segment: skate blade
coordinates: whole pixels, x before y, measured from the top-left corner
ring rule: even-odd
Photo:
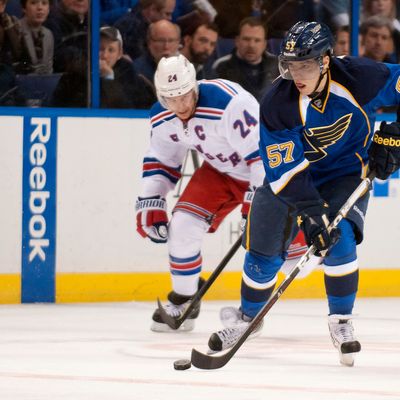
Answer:
[[[181,326],[177,329],[175,330],[171,328],[166,324],[153,321],[151,327],[150,326],[151,331],[156,332],[186,332],[194,330],[195,322],[193,319],[187,319],[189,320],[184,321]]]
[[[353,353],[350,353],[344,354],[339,351],[339,353],[340,363],[345,366],[349,367],[353,367],[354,365],[354,357]]]

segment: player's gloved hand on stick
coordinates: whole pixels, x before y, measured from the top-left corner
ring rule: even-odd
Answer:
[[[143,238],[147,237],[154,242],[159,243],[167,243],[168,231],[167,227],[168,223],[166,200],[158,196],[143,198],[140,196],[136,202],[136,209],[137,231]]]
[[[386,179],[400,168],[400,122],[395,122],[388,124],[384,121],[380,124],[380,129],[374,133],[371,145],[369,149],[369,164],[370,170],[375,170],[377,178],[384,180]]]
[[[243,232],[246,222],[247,218],[254,195],[255,191],[250,189],[249,190],[245,192],[242,205],[241,211],[242,219],[240,223],[240,227]]]
[[[335,228],[328,232],[329,221],[328,217],[329,213],[329,206],[321,201],[305,201],[298,204],[298,210],[297,223],[304,233],[306,242],[308,246],[314,245],[317,250],[316,255],[321,257],[321,252],[328,250],[338,241],[340,234],[340,229]]]

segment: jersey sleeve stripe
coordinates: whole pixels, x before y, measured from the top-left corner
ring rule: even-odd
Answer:
[[[259,150],[257,150],[255,151],[244,158],[245,162],[246,160],[247,165],[251,165],[253,163],[261,160],[261,157],[259,153]]]
[[[180,180],[173,177],[165,171],[160,169],[160,170],[147,171],[143,171],[142,177],[144,178],[153,176],[158,175],[164,176],[165,177],[175,185],[175,184]]]
[[[216,79],[214,80],[204,80],[203,82],[217,86],[221,88],[232,97],[239,93],[232,87],[225,82],[221,81],[223,80]]]
[[[197,107],[195,111],[195,117],[200,118],[214,120],[221,120],[221,119],[223,115],[223,110],[217,109],[218,108],[213,108]]]
[[[292,169],[283,174],[278,180],[271,182],[270,183],[271,188],[274,193],[277,194],[287,185],[294,176],[302,171],[309,166],[309,162],[306,158],[302,162]]]
[[[155,158],[145,158],[143,164],[143,172],[142,176],[147,177],[157,175],[161,175],[169,179],[172,183],[176,184],[181,177],[181,171],[180,173],[181,166],[175,168],[169,167],[159,161]]]
[[[203,113],[208,113],[214,115],[221,115],[223,114],[223,110],[218,109],[214,108],[201,107],[197,107],[196,110],[196,112]]]

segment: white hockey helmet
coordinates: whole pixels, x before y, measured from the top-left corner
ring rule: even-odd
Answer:
[[[179,54],[178,56],[164,57],[159,61],[154,78],[155,86],[158,100],[164,108],[168,108],[165,99],[167,98],[181,96],[194,89],[196,96],[198,95],[198,85],[196,77],[196,72],[194,66],[183,55]]]

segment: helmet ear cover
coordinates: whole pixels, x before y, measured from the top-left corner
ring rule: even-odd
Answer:
[[[165,99],[184,95],[193,90],[194,90],[197,99],[198,91],[198,85],[196,77],[196,72],[194,67],[182,54],[166,58],[164,56],[158,64],[154,79],[157,97],[159,101],[164,108],[169,108]]]

